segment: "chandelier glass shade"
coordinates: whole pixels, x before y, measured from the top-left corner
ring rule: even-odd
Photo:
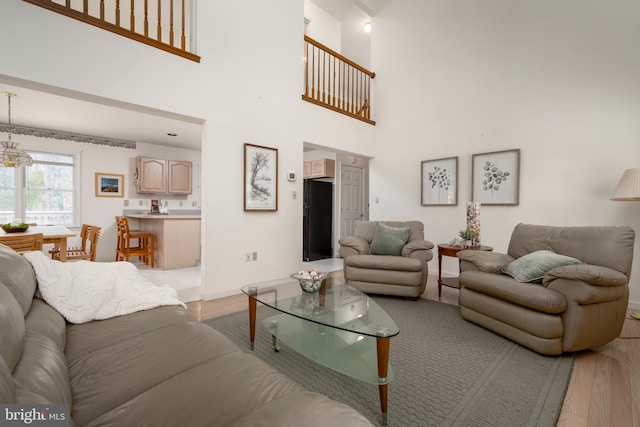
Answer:
[[[11,98],[17,95],[7,92],[2,92],[3,95],[7,96],[8,100],[8,139],[0,141],[0,164],[5,167],[12,167],[16,168],[22,166],[31,166],[33,162],[32,158],[25,152],[18,148],[18,144],[12,141],[11,122]]]

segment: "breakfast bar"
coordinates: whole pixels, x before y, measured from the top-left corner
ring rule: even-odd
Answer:
[[[155,237],[155,252],[156,262],[160,269],[165,270],[191,267],[195,266],[200,258],[201,248],[200,230],[201,220],[200,212],[193,212],[187,211],[178,213],[162,214],[156,214],[124,211],[124,216],[136,221],[140,230],[153,233]]]

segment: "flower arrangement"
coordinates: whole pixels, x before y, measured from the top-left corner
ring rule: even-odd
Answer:
[[[462,239],[467,240],[472,240],[477,234],[476,232],[468,228],[467,229],[459,231],[459,235]]]

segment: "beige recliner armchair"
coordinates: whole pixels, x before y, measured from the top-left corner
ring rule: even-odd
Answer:
[[[431,249],[435,246],[431,242],[424,240],[424,227],[422,222],[416,221],[399,222],[385,221],[357,221],[355,228],[354,235],[339,239],[340,246],[339,253],[344,259],[344,275],[347,283],[367,293],[384,294],[404,297],[416,300],[425,290],[428,272],[428,262],[433,256]],[[403,234],[400,238],[397,234]]]
[[[512,233],[507,255],[494,252],[470,251],[458,252],[461,264],[459,305],[463,318],[489,329],[541,354],[554,355],[600,346],[619,336],[625,319],[629,296],[628,282],[632,264],[635,234],[631,227],[559,227],[518,224]]]

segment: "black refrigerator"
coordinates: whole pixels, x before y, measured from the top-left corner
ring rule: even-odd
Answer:
[[[303,219],[303,261],[310,261],[324,259],[332,257],[332,223],[333,201],[333,183],[329,182],[318,181],[310,179],[304,179],[304,186]]]

